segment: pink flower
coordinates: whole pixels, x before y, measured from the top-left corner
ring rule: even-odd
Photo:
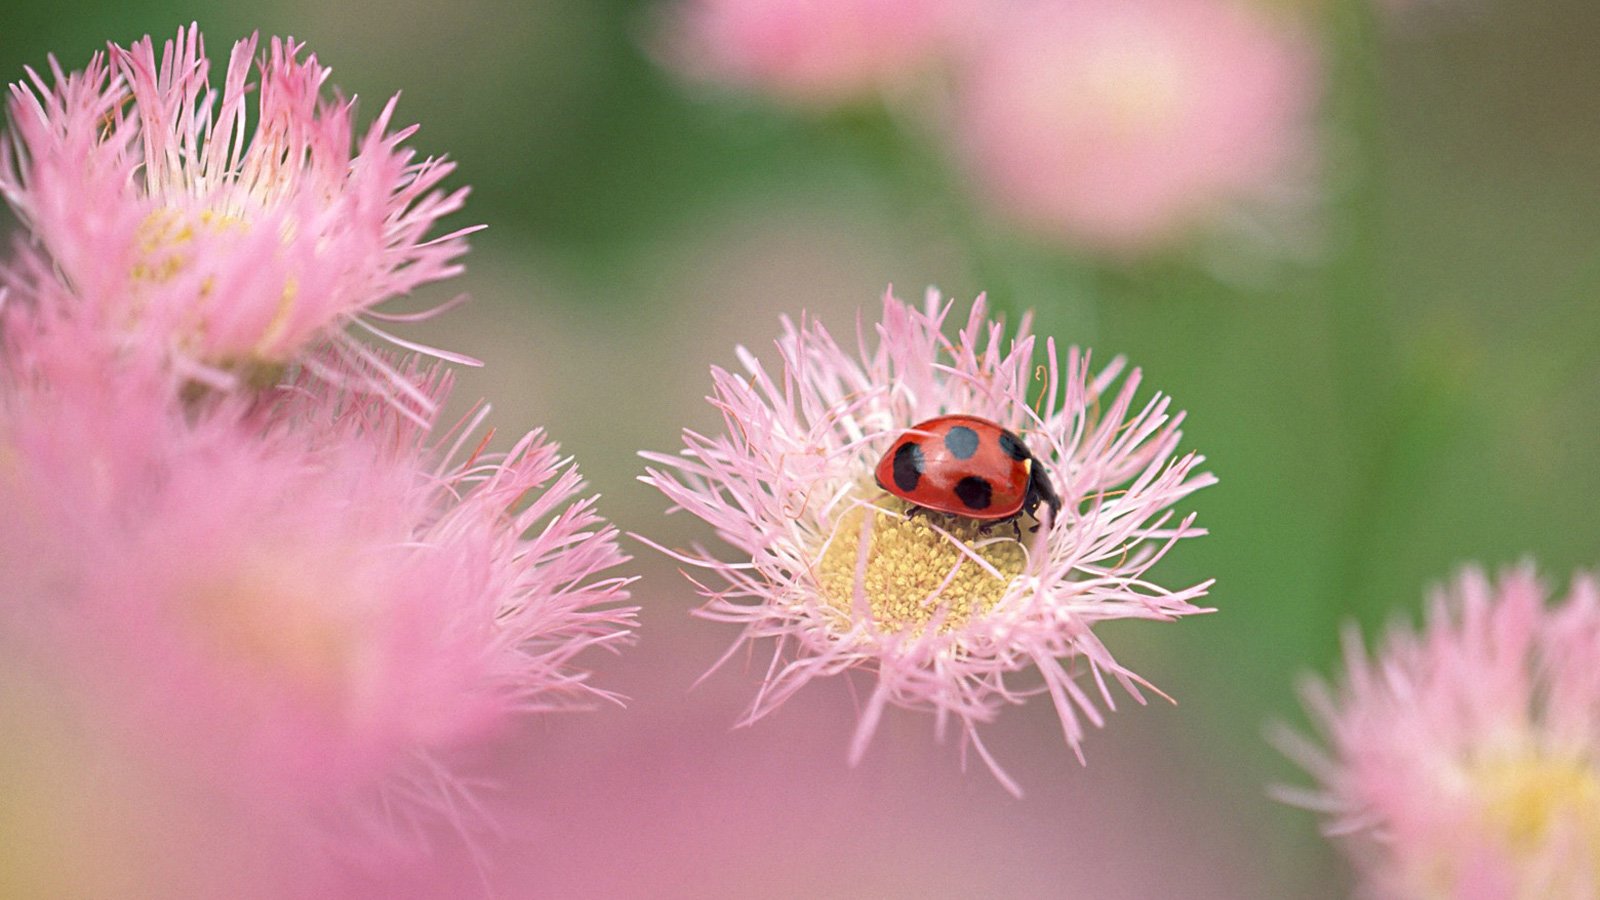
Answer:
[[[1151,568],[1179,539],[1204,533],[1170,507],[1214,479],[1196,471],[1203,458],[1191,453],[1175,459],[1181,418],[1159,394],[1136,409],[1137,370],[1114,388],[1125,367],[1120,359],[1094,374],[1086,354],[1070,349],[1062,366],[1053,341],[1046,341],[1041,414],[1029,407],[1036,343],[1025,320],[1008,344],[1001,325],[988,321],[981,297],[953,343],[940,332],[951,309],[931,293],[921,311],[886,296],[881,324],[860,334],[857,354],[841,347],[819,323],[787,323],[777,344],[782,370],[774,373],[740,347],[741,374],[713,368],[714,404],[722,411],[727,433],[711,436],[686,431],[679,455],[643,454],[652,464],[645,477],[679,508],[707,522],[733,551],[726,559],[699,548],[668,553],[706,574],[691,575],[708,601],[700,615],[745,626],[736,647],[772,639],[767,675],[744,722],[763,717],[812,679],[860,668],[876,678],[850,748],[851,760],[860,759],[887,705],[934,710],[941,734],[952,718],[1008,790],[1019,791],[978,740],[977,725],[994,719],[1001,707],[1047,691],[1056,707],[1067,743],[1077,750],[1087,721],[1098,726],[1104,719],[1093,694],[1112,709],[1111,680],[1142,702],[1141,679],[1117,662],[1091,629],[1099,621],[1128,618],[1165,620],[1204,611],[1193,605],[1211,582],[1171,591],[1148,579]],[[915,423],[952,411],[982,416],[1020,434],[1062,498],[1059,520],[1013,538],[1009,526],[988,530],[963,517],[917,516],[873,484],[874,465],[898,435]],[[1037,682],[1018,683],[1034,669]]]
[[[1315,790],[1282,790],[1282,798],[1327,814],[1327,831],[1343,839],[1372,895],[1385,897],[1520,898],[1593,897],[1600,891],[1600,588],[1592,576],[1577,575],[1565,600],[1550,607],[1530,564],[1491,580],[1478,569],[1465,569],[1447,589],[1434,593],[1420,634],[1403,625],[1391,628],[1380,650],[1369,658],[1354,627],[1346,631],[1344,684],[1335,690],[1316,680],[1304,686],[1306,702],[1324,735],[1326,750],[1295,734],[1281,733],[1279,742],[1321,782]]]
[[[537,431],[493,455],[472,434],[481,412],[439,442],[380,396],[341,394],[303,380],[249,409],[233,398],[180,406],[162,388],[169,369],[127,369],[63,329],[29,334],[11,328],[0,387],[0,509],[0,649],[42,681],[65,684],[97,746],[179,797],[204,796],[235,839],[281,848],[280,866],[318,872],[328,857],[376,869],[425,857],[416,837],[445,826],[468,836],[483,825],[482,794],[458,773],[457,758],[538,711],[572,708],[610,695],[589,685],[577,656],[626,639],[634,611],[620,606],[628,580],[611,573],[625,558],[571,464]],[[410,377],[435,401],[448,389],[447,377],[414,371]]]
[[[1160,250],[1235,204],[1281,191],[1286,174],[1307,154],[1318,73],[1315,56],[1294,29],[1258,9],[1228,0],[1029,0],[996,6],[990,27],[976,34],[962,70],[956,103],[955,136],[978,194],[995,212],[1047,237],[1122,255]]]
[[[682,0],[668,21],[663,37],[665,61],[692,78],[765,93],[802,106],[824,107],[871,99],[874,95],[897,90],[927,70],[947,48],[970,11],[965,0]]]
[[[329,72],[296,41],[274,39],[258,60],[255,37],[235,43],[221,85],[213,85],[200,31],[191,25],[166,44],[158,61],[151,38],[95,56],[83,72],[66,73],[51,59],[51,81],[29,70],[29,81],[10,87],[10,139],[0,144],[0,190],[82,306],[90,307],[108,328],[137,330],[161,344],[187,379],[219,384],[237,375],[258,380],[305,356],[309,345],[330,339],[347,358],[376,359],[344,329],[354,323],[376,333],[374,306],[426,283],[456,275],[470,228],[429,239],[437,221],[461,208],[465,189],[444,193],[436,189],[453,165],[436,159],[415,160],[403,143],[415,129],[389,130],[396,100],[391,99],[362,137],[354,134],[354,104],[321,92]]]

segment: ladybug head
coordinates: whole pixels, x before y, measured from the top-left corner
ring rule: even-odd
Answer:
[[[1050,526],[1054,527],[1059,518],[1061,501],[1050,480],[1037,460],[1031,458],[1027,461],[1030,471],[1027,497],[1024,503],[1025,511],[1037,519],[1037,509],[1041,503],[1050,508]]]

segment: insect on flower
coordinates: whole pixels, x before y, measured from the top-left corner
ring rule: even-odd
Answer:
[[[1139,703],[1153,687],[1118,661],[1094,631],[1100,622],[1131,618],[1165,621],[1209,611],[1196,605],[1211,582],[1166,588],[1150,572],[1177,542],[1203,534],[1193,514],[1173,508],[1215,479],[1200,468],[1204,457],[1180,450],[1182,414],[1160,393],[1136,405],[1141,376],[1118,358],[1096,371],[1087,352],[1034,338],[1027,315],[1014,330],[991,318],[981,296],[950,338],[953,305],[932,292],[919,307],[886,295],[878,323],[861,325],[853,349],[813,321],[784,321],[775,367],[741,347],[741,371],[713,368],[714,399],[725,420],[722,433],[685,432],[677,454],[647,453],[645,481],[715,530],[727,551],[653,545],[689,568],[706,602],[699,616],[744,627],[736,647],[758,643],[771,649],[767,673],[744,721],[760,720],[813,680],[857,671],[872,682],[848,754],[860,760],[888,706],[931,711],[937,735],[957,728],[963,751],[973,748],[1008,791],[1021,790],[990,755],[978,733],[1005,708],[1045,693],[1056,708],[1067,745],[1078,751],[1088,725],[1102,725],[1118,685]],[[985,533],[1026,513],[1044,525],[1029,536]],[[1035,405],[1025,399],[1036,380],[1041,394]]]
[[[989,420],[972,415],[944,415],[918,424],[898,437],[875,468],[876,483],[891,494],[914,504],[913,509],[929,510],[981,520],[990,526],[1015,519],[1024,513],[1035,517],[1040,503],[1050,507],[1050,522],[1058,518],[1061,502],[1047,474],[1018,435]]]

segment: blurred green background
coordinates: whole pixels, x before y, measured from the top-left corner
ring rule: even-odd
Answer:
[[[466,0],[460,4],[79,2],[7,5],[0,29],[0,71],[11,81],[52,54],[75,69],[106,41],[166,36],[198,17],[214,59],[251,30],[303,38],[371,115],[388,94],[401,91],[400,119],[423,124],[412,146],[458,161],[454,183],[474,188],[461,224],[486,221],[464,276],[434,295],[467,290],[476,302],[411,334],[485,359],[488,367],[461,377],[460,401],[487,396],[505,433],[544,424],[578,459],[620,527],[681,543],[708,537],[689,520],[658,521],[664,501],[636,481],[638,448],[674,449],[679,426],[714,427],[706,366],[732,363],[735,343],[765,352],[782,313],[813,312],[847,335],[859,306],[872,315],[887,283],[908,299],[934,284],[963,303],[985,288],[1005,310],[1037,309],[1040,332],[1130,359],[1187,414],[1184,445],[1201,450],[1222,482],[1188,502],[1212,535],[1179,548],[1158,570],[1169,585],[1216,576],[1216,614],[1172,625],[1113,624],[1106,643],[1180,704],[1119,713],[1085,744],[1089,767],[1080,771],[1041,709],[1003,716],[998,751],[1036,795],[1015,805],[978,771],[961,777],[949,747],[934,755],[927,789],[957,797],[938,813],[960,834],[962,803],[980,805],[990,838],[1011,841],[1056,818],[1071,825],[1037,848],[1039,863],[1098,822],[1082,811],[1142,804],[1148,811],[1109,823],[1133,855],[1163,823],[1183,828],[1176,845],[1232,847],[1209,865],[1246,858],[1248,871],[1192,896],[1340,897],[1349,878],[1308,814],[1267,801],[1266,784],[1305,779],[1261,739],[1265,722],[1304,724],[1292,682],[1303,671],[1331,672],[1341,622],[1356,621],[1370,634],[1393,618],[1414,618],[1424,591],[1468,560],[1496,567],[1532,555],[1553,586],[1598,561],[1591,516],[1600,488],[1600,308],[1600,55],[1600,7],[1585,0],[1458,0],[1382,25],[1353,3],[1306,11],[1322,24],[1334,80],[1327,92],[1325,245],[1320,256],[1241,283],[1178,259],[1115,267],[1082,265],[1034,247],[1006,246],[975,259],[943,199],[884,145],[872,121],[814,118],[683,88],[641,51],[654,7],[610,0]],[[710,693],[683,694],[732,631],[688,619],[694,593],[659,559],[642,559],[643,643],[615,675],[636,705],[554,738],[548,765],[592,756],[688,700],[711,723],[731,724],[758,676],[733,667]],[[926,722],[904,713],[879,739],[862,774],[845,771],[842,740],[817,741],[825,760],[807,769],[839,803],[830,827],[892,820],[862,783],[901,754],[926,754]],[[755,888],[799,863],[779,850],[764,863],[734,845],[683,883]],[[949,851],[932,844],[881,869],[885,886]],[[878,890],[818,879],[791,895],[879,896]],[[1053,895],[1048,877],[993,883],[997,896]],[[1113,785],[1111,799],[1078,805],[1088,785]],[[781,737],[797,721],[780,716],[755,727]],[[1065,896],[1142,896],[1137,877],[1117,892]],[[629,827],[624,819],[589,818],[590,828]],[[652,661],[677,664],[670,679],[653,676]],[[650,865],[619,848],[618,865]],[[705,803],[703,816],[735,815]]]

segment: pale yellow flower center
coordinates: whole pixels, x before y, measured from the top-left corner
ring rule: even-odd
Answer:
[[[877,629],[897,633],[923,632],[937,620],[939,631],[950,631],[991,610],[1026,567],[1026,554],[1008,522],[988,528],[971,519],[923,513],[907,517],[908,505],[898,500],[885,500],[875,507],[858,506],[843,514],[816,570],[822,597],[848,621],[856,621],[858,589]]]
[[[158,208],[147,216],[140,224],[136,232],[139,257],[134,264],[131,274],[136,283],[145,282],[159,285],[168,282],[186,267],[187,258],[182,248],[194,239],[194,229],[189,218],[170,208]]]
[[[191,255],[188,247],[199,233],[219,234],[246,231],[250,226],[249,220],[237,214],[204,209],[192,215],[170,207],[161,207],[150,213],[136,231],[138,256],[131,273],[135,287],[144,284],[159,286],[169,282],[188,267]],[[209,276],[202,281],[187,319],[186,334],[180,336],[184,344],[211,363],[224,368],[245,370],[247,374],[259,366],[273,367],[284,356],[278,344],[288,329],[299,291],[298,280],[291,275],[285,281],[274,313],[248,347],[208,347],[206,317],[214,289],[214,281]]]
[[[135,234],[139,258],[134,264],[131,274],[135,282],[147,282],[159,285],[171,280],[187,266],[189,258],[185,249],[199,231],[218,234],[233,231],[242,231],[248,228],[248,220],[236,215],[204,209],[193,215],[165,206],[154,210],[140,223]],[[203,286],[202,295],[209,294],[210,283]]]
[[[1551,752],[1531,747],[1503,748],[1468,763],[1451,776],[1449,793],[1457,793],[1473,811],[1471,820],[1458,823],[1460,829],[1437,835],[1431,852],[1405,861],[1414,866],[1405,879],[1412,896],[1437,900],[1460,897],[1465,889],[1485,876],[1479,867],[1487,863],[1491,872],[1508,865],[1507,900],[1545,900],[1552,897],[1587,896],[1588,887],[1600,874],[1600,769],[1586,752]]]
[[[1142,134],[1169,125],[1181,109],[1185,73],[1168,48],[1151,41],[1112,48],[1091,57],[1087,65],[1085,94],[1106,122],[1113,123],[1121,133],[1133,135]]]
[[[219,657],[260,673],[272,682],[299,690],[334,711],[345,705],[361,643],[355,615],[367,593],[356,577],[343,577],[333,560],[297,558],[306,554],[289,553],[262,553],[196,579],[177,598],[202,639]]]
[[[1516,859],[1524,860],[1538,853],[1558,833],[1573,842],[1567,848],[1579,855],[1570,863],[1589,872],[1600,875],[1600,772],[1592,761],[1580,755],[1552,755],[1536,752],[1497,758],[1477,765],[1471,778],[1482,799],[1485,823]]]

